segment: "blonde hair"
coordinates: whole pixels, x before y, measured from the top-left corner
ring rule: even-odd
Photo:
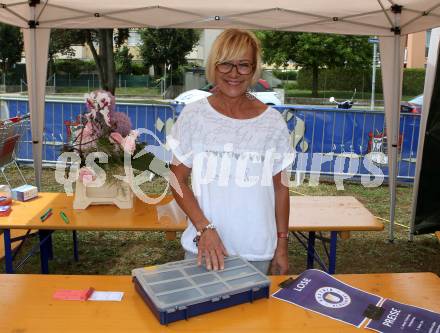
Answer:
[[[218,36],[214,42],[207,60],[206,69],[206,74],[207,78],[210,83],[215,83],[216,71],[216,63],[234,60],[238,60],[245,54],[248,49],[252,49],[254,60],[253,58],[254,71],[251,80],[251,84],[254,86],[260,77],[261,71],[261,48],[260,43],[256,36],[252,32],[238,29],[227,29]]]

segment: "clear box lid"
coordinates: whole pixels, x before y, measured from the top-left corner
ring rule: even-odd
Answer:
[[[225,259],[225,266],[224,270],[214,271],[209,271],[204,266],[197,266],[197,259],[184,260],[151,267],[139,268],[132,270],[132,274],[155,305],[161,311],[165,311],[172,312],[176,309],[182,308],[189,305],[200,303],[211,300],[218,301],[231,295],[250,290],[270,286],[269,278],[244,259],[238,256],[232,256]]]

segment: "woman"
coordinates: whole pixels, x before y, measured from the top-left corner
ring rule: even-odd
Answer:
[[[197,256],[199,265],[205,260],[207,269],[224,269],[224,256],[239,254],[267,274],[271,263],[271,273],[287,274],[288,270],[288,232],[289,198],[288,187],[281,182],[283,171],[291,164],[292,152],[287,126],[279,112],[263,104],[249,93],[249,88],[256,83],[260,75],[261,53],[259,42],[251,32],[228,28],[215,40],[207,64],[207,78],[215,86],[212,96],[185,106],[167,139],[174,156],[171,168],[181,189],[173,188],[174,198],[191,220],[181,239],[186,259]],[[191,174],[192,191],[187,183]]]

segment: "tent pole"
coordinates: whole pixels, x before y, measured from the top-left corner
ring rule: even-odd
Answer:
[[[389,237],[389,241],[394,242],[394,225],[395,219],[396,197],[396,192],[397,174],[398,170],[397,166],[398,158],[398,142],[400,122],[399,119],[400,113],[398,108],[400,104],[400,84],[399,84],[401,75],[400,50],[400,44],[401,36],[395,34],[393,43],[394,47],[393,80],[395,83],[392,88],[393,88],[392,99],[393,97],[392,121],[393,125],[391,129],[391,169],[389,174],[392,179],[390,179],[390,216]]]
[[[38,161],[38,145],[42,136],[39,132],[39,116],[37,108],[37,66],[38,68],[37,59],[37,55],[36,34],[37,26],[35,21],[29,21],[29,27],[23,31],[25,48],[26,62],[27,85],[28,95],[29,111],[31,119],[31,127],[32,149],[35,179],[35,184],[40,191],[41,185],[41,170],[40,166],[41,162]],[[31,17],[35,18],[35,6],[29,1],[29,8],[31,13]]]
[[[31,39],[31,50],[32,54],[31,58],[35,64],[32,67],[32,71],[31,75],[33,84],[30,83],[28,79],[28,93],[29,99],[32,99],[32,104],[34,108],[38,109],[37,104],[37,83],[36,85],[37,77],[37,72],[36,70],[37,66],[36,62],[37,58],[36,51],[36,28],[30,30],[31,32],[30,41]],[[41,189],[41,161],[39,161],[35,158],[37,154],[33,153],[35,178],[35,183],[40,192]],[[38,144],[41,138],[42,140],[42,135],[39,133],[35,133],[32,129],[32,144],[33,144],[32,148],[33,152],[38,149]]]
[[[43,136],[44,126],[45,98],[48,52],[50,33],[50,29],[38,28],[39,23],[35,20],[28,21],[28,28],[23,29],[24,44],[26,57],[26,70],[28,89],[29,109],[31,121],[32,147],[32,152],[35,176],[35,184],[41,190],[42,160]],[[29,1],[30,17],[36,18],[36,6],[40,6],[37,2]]]
[[[400,24],[400,15],[402,7],[398,5],[393,5],[392,8],[394,23],[392,30],[395,36],[389,37],[380,37],[380,47],[383,87],[384,93],[387,141],[388,151],[389,179],[390,207],[390,218],[389,233],[388,237],[390,242],[394,242],[394,227],[396,203],[396,189],[398,169],[399,130],[400,126],[400,103],[402,84],[402,76],[404,40],[401,35]]]

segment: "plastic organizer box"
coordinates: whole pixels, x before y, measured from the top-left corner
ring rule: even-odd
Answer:
[[[251,264],[241,257],[236,256],[225,258],[225,269],[220,271],[209,271],[203,266],[197,266],[197,258],[169,263],[162,265],[136,269],[132,270],[133,282],[137,291],[161,323],[166,324],[216,310],[247,302],[251,302],[256,299],[269,297],[269,290],[270,282],[268,278]]]

